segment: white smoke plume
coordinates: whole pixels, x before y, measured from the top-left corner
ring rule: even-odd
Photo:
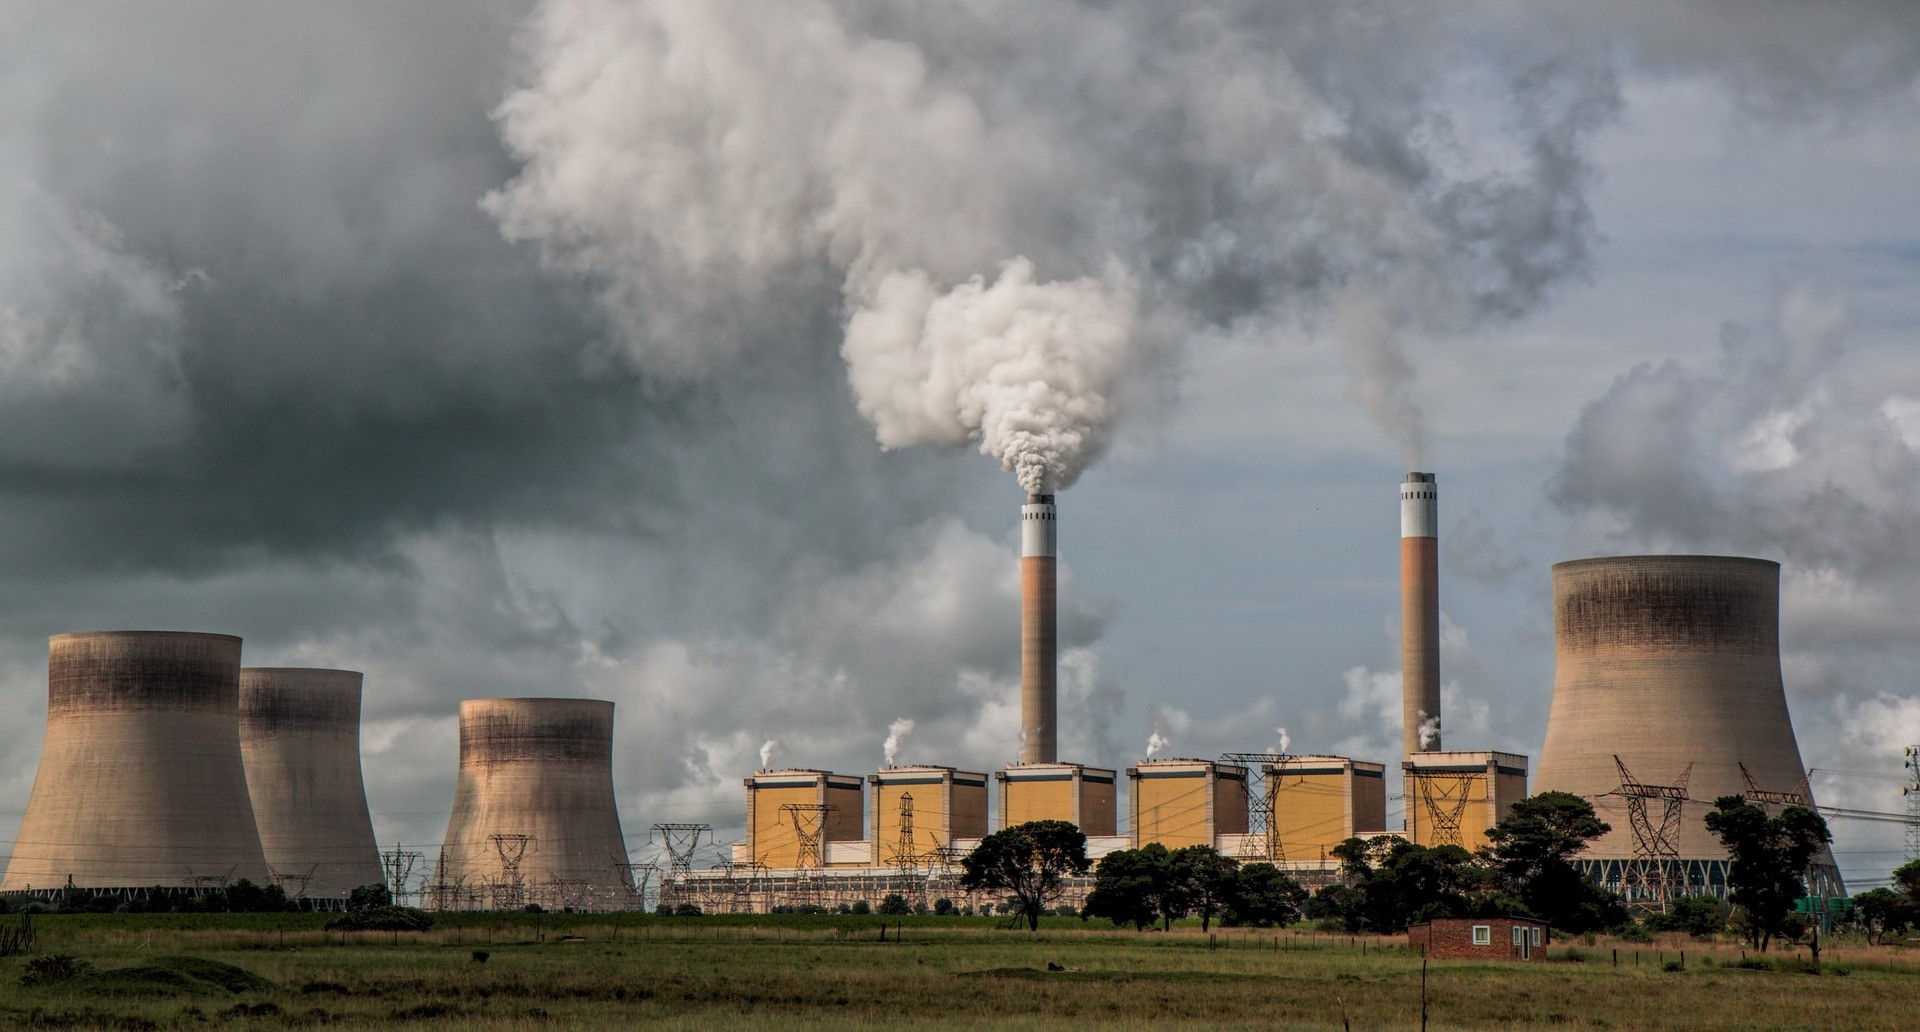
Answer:
[[[1157,730],[1151,733],[1145,749],[1145,754],[1149,759],[1155,756],[1170,744],[1169,740]]]
[[[770,738],[764,741],[759,749],[760,770],[771,770],[775,758],[778,754],[779,744],[778,740]]]
[[[1267,338],[1298,329],[1346,349],[1361,400],[1414,463],[1424,447],[1408,334],[1444,335],[1526,312],[1586,264],[1594,227],[1584,199],[1586,140],[1619,106],[1610,50],[1576,45],[1528,17],[1392,0],[1379,17],[1331,18],[1289,5],[1217,0],[1192,7],[1142,0],[1097,4],[980,0],[957,9],[812,0],[542,0],[521,34],[522,79],[495,114],[521,173],[484,202],[508,238],[536,245],[548,265],[591,282],[638,364],[669,376],[718,376],[768,350],[803,346],[805,328],[836,321],[854,401],[884,447],[973,444],[1011,469],[1029,490],[1068,486],[1106,449],[1125,414],[1168,393],[1177,342],[1223,327]],[[1491,97],[1499,115],[1465,127],[1448,115],[1451,88]],[[1480,57],[1490,94],[1455,71],[1463,47]]]
[[[1278,727],[1275,729],[1277,737],[1277,753],[1281,755],[1288,755],[1291,742],[1290,735],[1285,727]]]
[[[1422,718],[1417,730],[1419,744],[1422,749],[1430,748],[1439,738],[1441,727],[1440,717],[1436,715],[1428,715],[1422,710],[1419,714]]]
[[[895,766],[898,752],[906,737],[911,734],[915,726],[914,719],[902,718],[893,721],[889,726],[887,736],[883,744],[884,760],[886,766]]]

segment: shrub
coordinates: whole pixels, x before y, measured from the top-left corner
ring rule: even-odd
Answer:
[[[884,897],[878,909],[879,914],[891,916],[899,916],[911,914],[913,909],[903,895],[896,893],[890,893]]]
[[[679,903],[672,911],[677,916],[702,916],[702,910],[698,905],[690,902]]]
[[[386,906],[350,910],[338,917],[328,921],[324,927],[328,930],[359,931],[426,931],[432,926],[432,917],[423,911],[409,907]]]
[[[871,914],[872,908],[867,900],[862,899],[854,902],[851,908],[851,913],[862,915]]]
[[[1613,936],[1621,941],[1639,944],[1649,944],[1655,941],[1654,931],[1644,924],[1634,922],[1630,922],[1614,930]]]
[[[87,972],[92,967],[89,963],[70,954],[53,954],[34,958],[27,961],[21,980],[21,985],[30,987],[55,984],[73,979]]]
[[[473,962],[485,964],[491,955],[488,951],[475,949],[471,953],[471,958]]]

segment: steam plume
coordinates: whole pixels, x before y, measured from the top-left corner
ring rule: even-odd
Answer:
[[[915,723],[912,719],[902,718],[894,721],[889,725],[888,734],[883,744],[884,758],[885,765],[890,767],[896,765],[896,759],[899,747],[914,729]]]
[[[1287,755],[1290,747],[1291,742],[1290,735],[1285,727],[1277,727],[1276,730],[1278,745],[1277,752],[1282,755]]]
[[[1417,730],[1420,745],[1423,749],[1432,745],[1439,735],[1441,726],[1440,717],[1436,715],[1429,716],[1422,712],[1423,718]]]
[[[1169,740],[1156,730],[1152,732],[1146,746],[1146,757],[1151,758],[1170,744]]]
[[[769,738],[765,740],[759,750],[760,770],[771,770],[773,761],[777,753],[779,744],[776,739]]]

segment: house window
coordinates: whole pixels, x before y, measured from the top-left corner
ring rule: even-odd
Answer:
[[[1542,943],[1543,930],[1538,926],[1531,928],[1531,944],[1539,947]]]
[[[1527,940],[1527,935],[1528,929],[1523,926],[1513,926],[1511,930],[1511,941],[1513,945],[1524,945]]]
[[[1473,925],[1471,929],[1472,944],[1476,946],[1486,946],[1491,944],[1491,931],[1489,925]]]

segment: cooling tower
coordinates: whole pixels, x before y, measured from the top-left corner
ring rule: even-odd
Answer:
[[[1057,762],[1057,511],[1052,494],[1029,494],[1022,510],[1021,586],[1022,590],[1022,738],[1019,762],[1025,764]]]
[[[1626,556],[1566,561],[1553,566],[1557,670],[1548,728],[1535,779],[1535,791],[1560,790],[1590,798],[1613,830],[1593,843],[1584,857],[1604,883],[1618,884],[1621,861],[1635,860],[1635,839],[1616,755],[1636,782],[1673,787],[1690,771],[1667,858],[1683,868],[1683,892],[1721,891],[1725,874],[1724,850],[1702,822],[1717,797],[1748,792],[1807,793],[1805,775],[1785,699],[1778,652],[1778,563],[1759,559],[1709,556]],[[1645,800],[1650,829],[1658,833],[1667,803],[1657,798]]]
[[[516,908],[526,903],[591,909],[619,905],[627,897],[626,852],[617,812],[611,766],[614,703],[608,701],[554,698],[468,699],[461,702],[458,784],[436,881],[454,896],[499,908]]]
[[[291,668],[247,668],[240,670],[239,695],[240,743],[255,820],[266,859],[287,894],[316,900],[344,898],[354,888],[384,881],[362,778],[359,731],[363,675],[355,671]]]
[[[47,730],[38,771],[0,891],[58,888],[68,883],[91,889],[207,886],[242,877],[264,885],[270,878],[250,804],[239,739],[238,688],[241,639],[229,635],[183,632],[115,631],[62,634],[50,638]]]
[[[1433,473],[1409,472],[1401,486],[1401,566],[1403,658],[1403,751],[1410,757],[1419,752],[1441,749],[1437,510],[1437,487]]]

